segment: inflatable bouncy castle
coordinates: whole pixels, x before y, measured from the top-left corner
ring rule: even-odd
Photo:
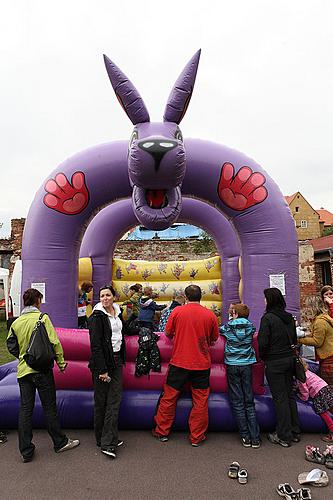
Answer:
[[[263,289],[279,282],[284,288],[288,311],[299,315],[298,249],[295,225],[279,187],[255,161],[226,146],[199,139],[184,139],[179,126],[187,110],[193,91],[200,55],[199,50],[187,64],[172,88],[161,122],[151,122],[148,111],[140,94],[123,72],[108,57],[104,57],[107,73],[118,100],[134,127],[129,141],[119,141],[98,145],[75,155],[60,165],[49,175],[36,194],[28,215],[24,231],[22,251],[23,271],[22,290],[37,284],[44,292],[45,303],[43,307],[57,327],[69,366],[63,377],[56,376],[59,413],[63,427],[87,427],[92,425],[93,403],[90,374],[87,368],[89,353],[88,331],[75,331],[77,320],[78,257],[90,257],[96,302],[99,287],[111,281],[113,272],[110,265],[116,243],[125,232],[138,223],[155,231],[165,229],[177,221],[191,223],[204,229],[212,235],[221,258],[222,286],[222,320],[226,321],[228,304],[241,300],[249,305],[253,323],[258,326],[264,308]],[[162,385],[171,349],[170,341],[161,334],[159,342],[163,364],[162,373],[135,379],[133,367],[137,347],[136,338],[127,338],[128,360],[125,371],[125,390],[121,408],[120,428],[151,428],[155,408]],[[223,354],[223,339],[213,347],[212,392],[209,403],[210,428],[216,430],[234,428],[228,400]],[[19,395],[14,362],[0,368],[0,427],[17,425]],[[258,417],[262,428],[274,428],[274,415],[271,398],[263,386],[263,368],[258,360],[254,379]],[[309,405],[303,403],[299,411],[303,430],[319,430],[322,424]],[[178,404],[175,428],[184,428],[191,405],[191,399],[185,393]],[[43,425],[39,405],[34,414],[35,425]]]

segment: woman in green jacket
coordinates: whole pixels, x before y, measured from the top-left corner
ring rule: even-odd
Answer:
[[[74,448],[79,445],[79,440],[73,440],[68,438],[61,429],[57,414],[55,385],[52,368],[45,372],[39,372],[29,367],[23,358],[27,350],[31,335],[40,316],[40,309],[43,295],[36,289],[31,288],[25,291],[23,295],[24,308],[20,316],[11,325],[7,339],[7,347],[10,353],[19,359],[17,375],[21,399],[18,428],[19,440],[19,447],[23,462],[30,462],[33,458],[35,447],[32,441],[33,436],[32,429],[32,415],[35,403],[35,394],[37,389],[43,409],[48,432],[52,439],[55,452],[59,453]],[[44,314],[42,320],[45,326],[50,342],[53,347],[58,367],[63,372],[66,367],[62,346],[51,322],[48,316]]]

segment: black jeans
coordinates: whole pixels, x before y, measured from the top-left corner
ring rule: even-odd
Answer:
[[[32,441],[33,434],[32,431],[32,415],[35,403],[36,388],[37,389],[44,413],[47,430],[53,441],[55,452],[67,444],[68,439],[61,429],[57,414],[56,401],[56,392],[53,374],[52,370],[46,373],[40,373],[30,374],[20,378],[18,380],[20,390],[21,402],[19,414],[19,424],[18,428],[19,440],[19,447],[21,455],[26,458],[32,457],[35,447]]]
[[[231,405],[241,437],[254,441],[259,441],[260,437],[260,432],[257,420],[252,385],[252,365],[226,365],[228,385],[228,392]]]
[[[300,428],[296,402],[293,387],[294,363],[294,358],[289,357],[266,361],[266,376],[272,395],[275,408],[277,424],[276,429],[277,434],[280,439],[289,443],[294,435],[300,433]]]
[[[94,427],[96,442],[99,445],[104,448],[117,446],[118,438],[118,421],[119,411],[122,395],[122,365],[120,364],[115,368],[108,372],[111,379],[109,383],[100,381],[98,372],[93,372],[94,394]]]

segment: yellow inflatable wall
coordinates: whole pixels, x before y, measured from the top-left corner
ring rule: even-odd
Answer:
[[[155,262],[140,260],[135,260],[131,261],[120,259],[113,259],[113,272],[112,279],[113,285],[119,296],[120,303],[128,298],[129,288],[133,283],[140,283],[144,286],[151,286],[158,297],[155,302],[162,303],[167,303],[171,301],[175,293],[183,293],[185,288],[190,284],[196,284],[201,287],[203,296],[200,304],[212,310],[220,321],[221,315],[222,301],[221,278],[221,262],[220,257],[213,257],[205,260]],[[82,258],[79,262],[79,284],[86,280],[92,280],[92,267],[90,258]]]

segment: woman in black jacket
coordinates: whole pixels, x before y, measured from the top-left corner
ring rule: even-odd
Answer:
[[[106,286],[100,289],[100,301],[94,308],[93,313],[89,319],[89,330],[91,350],[91,357],[88,366],[92,372],[94,388],[94,427],[97,446],[101,447],[101,452],[112,458],[116,458],[116,449],[124,443],[118,437],[118,417],[122,394],[122,369],[125,362],[125,344],[122,331],[122,322],[120,318],[120,307],[114,303],[115,297],[115,291],[112,286]]]
[[[276,288],[269,288],[264,290],[266,306],[266,311],[261,320],[258,337],[258,341],[260,358],[264,361],[266,370],[266,376],[271,392],[275,408],[277,424],[275,432],[268,434],[268,438],[272,443],[280,445],[284,447],[289,447],[292,441],[299,442],[300,438],[300,428],[296,402],[293,390],[293,381],[295,362],[294,352],[290,344],[296,344],[297,340],[295,322],[293,316],[289,313],[285,311],[286,304],[284,299],[280,290]]]

